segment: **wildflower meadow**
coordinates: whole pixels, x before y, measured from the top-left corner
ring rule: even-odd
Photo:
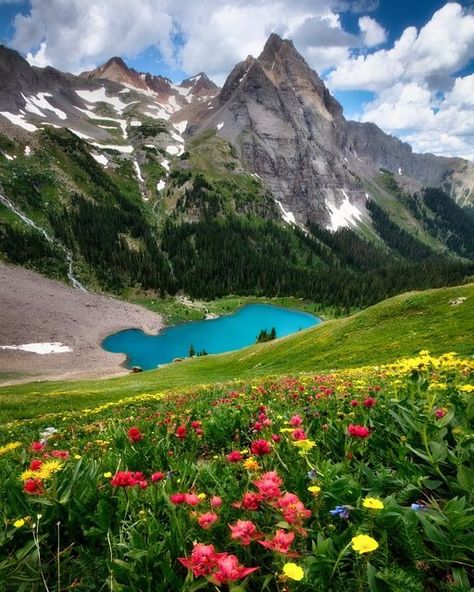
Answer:
[[[449,591],[468,592],[473,584],[474,515],[473,510],[474,472],[473,468],[474,362],[449,354],[435,358],[422,351],[419,356],[386,366],[359,368],[320,375],[308,374],[199,388],[185,393],[147,393],[78,412],[56,414],[3,425],[0,447],[0,589],[20,591],[141,592],[217,590],[285,592],[344,591],[396,592]]]

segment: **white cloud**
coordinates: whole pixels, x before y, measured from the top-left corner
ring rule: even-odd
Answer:
[[[124,55],[133,56],[150,46],[159,45],[164,54],[168,55],[172,52],[171,45],[172,19],[166,11],[166,0],[140,0],[134,3],[127,0],[31,0],[31,8],[27,15],[18,14],[14,21],[15,33],[11,44],[14,48],[29,54],[32,63],[48,63],[59,69],[76,72],[89,66],[98,64],[114,55]]]
[[[377,23],[377,21],[372,18],[368,16],[364,16],[359,18],[358,24],[362,34],[365,46],[369,47],[373,47],[383,44],[387,39],[387,33],[383,27]]]
[[[41,42],[40,47],[35,54],[28,52],[26,58],[30,65],[40,67],[42,68],[51,65],[51,61],[47,56],[47,47],[46,42]]]
[[[361,89],[379,91],[391,86],[398,81],[423,81],[431,86],[445,89],[449,87],[451,74],[462,69],[474,55],[474,15],[464,9],[458,3],[448,3],[434,14],[430,21],[418,31],[414,26],[406,28],[400,38],[390,50],[384,49],[365,55],[352,56],[339,66],[330,76],[328,81],[332,89]]]

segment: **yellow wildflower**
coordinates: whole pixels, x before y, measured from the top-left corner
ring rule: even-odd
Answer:
[[[0,447],[0,456],[1,456],[21,446],[21,442],[10,442],[12,443],[8,443],[5,445]]]
[[[36,471],[34,471],[29,469],[21,473],[20,478],[22,481],[26,481],[31,478],[37,477],[38,476]]]
[[[321,487],[317,485],[312,485],[307,488],[307,490],[315,495],[319,494],[321,491]]]
[[[74,456],[74,459],[79,460],[82,458],[81,455],[77,454]]]
[[[199,493],[198,496],[198,498],[202,501],[206,499],[207,497],[208,496],[204,493]]]
[[[459,390],[462,392],[468,392],[466,393],[474,392],[474,385],[467,384],[459,387]]]
[[[283,572],[285,576],[291,579],[298,581],[302,580],[304,576],[304,570],[294,562],[287,562],[283,567]]]
[[[303,439],[305,440],[297,440],[293,441],[293,445],[298,448],[300,449],[300,453],[301,455],[305,455],[316,445],[314,441],[307,439]]]
[[[109,471],[103,473],[103,477],[107,479],[112,477],[112,473]]]
[[[384,505],[382,501],[376,498],[370,497],[366,497],[363,501],[363,507],[369,509],[380,510],[384,508]]]
[[[247,458],[243,463],[243,467],[248,470],[258,470],[260,467],[259,463],[252,457]]]
[[[378,542],[374,539],[368,535],[361,534],[353,537],[351,541],[352,545],[352,549],[360,554],[368,553],[376,550],[379,546]]]
[[[20,528],[24,526],[25,524],[25,520],[23,519],[17,519],[13,524],[15,528]]]
[[[39,470],[35,472],[35,476],[41,479],[45,479],[46,480],[52,477],[53,474],[61,470],[63,466],[61,462],[57,460],[48,460],[42,464]]]

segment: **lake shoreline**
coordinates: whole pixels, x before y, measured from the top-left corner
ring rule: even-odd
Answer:
[[[238,350],[256,344],[259,333],[264,329],[268,331],[275,327],[277,338],[285,337],[299,331],[322,323],[323,319],[310,313],[274,304],[245,304],[229,314],[198,320],[177,323],[163,327],[156,334],[151,335],[139,328],[131,328],[112,333],[102,341],[101,346],[107,351],[126,355],[125,367],[130,369],[136,366],[144,370],[152,370],[166,365],[175,361],[205,354],[220,354]],[[189,355],[193,349],[194,354]]]

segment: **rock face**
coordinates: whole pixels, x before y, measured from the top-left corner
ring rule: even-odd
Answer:
[[[308,220],[333,229],[343,226],[356,226],[369,218],[364,205],[367,195],[363,181],[372,179],[382,167],[405,177],[411,188],[416,189],[426,184],[444,187],[456,200],[468,202],[472,195],[474,166],[463,160],[413,154],[411,147],[386,134],[375,125],[345,121],[341,106],[331,95],[320,78],[308,65],[291,42],[272,34],[258,58],[249,57],[232,70],[210,113],[206,114],[194,133],[213,128],[236,147],[241,158],[252,172],[260,176],[276,198],[282,211],[303,224]]]

